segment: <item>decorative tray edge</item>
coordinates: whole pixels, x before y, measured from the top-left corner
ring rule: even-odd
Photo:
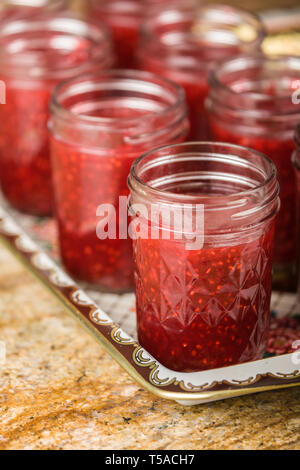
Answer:
[[[298,386],[300,385],[300,351],[284,355],[224,368],[194,373],[181,373],[172,371],[164,367],[157,361],[107,315],[52,259],[49,255],[45,253],[15,221],[9,213],[0,206],[0,242],[37,278],[88,331],[106,350],[141,386],[159,397],[176,401],[184,405],[192,405],[210,402],[253,393]]]

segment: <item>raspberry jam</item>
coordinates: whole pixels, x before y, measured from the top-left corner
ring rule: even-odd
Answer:
[[[133,161],[144,152],[162,144],[183,141],[188,131],[188,124],[183,90],[171,82],[148,73],[123,71],[95,74],[86,79],[74,80],[56,89],[53,101],[50,126],[52,137],[52,162],[57,215],[62,259],[68,271],[78,279],[106,291],[115,292],[125,292],[133,289],[132,242],[126,233],[120,236],[120,226],[127,231],[127,199],[128,195],[127,178]],[[111,237],[98,235],[98,226],[109,209],[113,212],[111,220],[115,230]],[[119,206],[119,196],[124,198],[122,212]]]
[[[105,27],[95,26],[74,18],[62,15],[54,16],[48,15],[36,16],[32,19],[18,19],[7,21],[0,26],[0,45],[1,49],[0,66],[0,78],[6,85],[6,105],[0,105],[1,128],[0,133],[0,180],[2,191],[10,203],[19,210],[36,215],[51,215],[53,205],[52,196],[49,148],[47,125],[49,114],[48,110],[51,93],[55,85],[60,81],[95,68],[108,68],[112,62],[111,51]]]
[[[131,68],[135,66],[135,52],[137,47],[139,36],[139,29],[144,17],[154,8],[159,8],[168,3],[167,0],[89,0],[89,15],[94,19],[102,21],[107,24],[112,32],[118,62],[118,66],[124,68]]]
[[[257,52],[264,37],[264,30],[259,20],[252,14],[239,9],[223,5],[210,6],[178,8],[173,6],[166,10],[158,12],[145,20],[142,27],[142,36],[137,54],[138,58],[139,68],[160,74],[178,83],[185,89],[190,111],[191,131],[191,139],[199,140],[207,138],[207,118],[204,105],[208,92],[208,77],[210,72],[220,60],[233,57],[244,52]]]
[[[269,324],[274,221],[279,206],[278,189],[275,165],[263,155],[252,150],[228,144],[206,143],[188,143],[159,149],[142,156],[133,166],[129,181],[131,192],[131,210],[134,222],[139,226],[134,246],[138,334],[140,343],[147,351],[168,368],[179,371],[196,371],[226,366],[261,358],[266,345]],[[166,217],[166,207],[173,211],[174,217]],[[142,212],[134,208],[144,204],[148,210]],[[152,231],[155,223],[160,235],[154,237]],[[152,217],[154,207],[161,217]]]
[[[291,156],[295,148],[294,139],[294,130],[300,118],[300,104],[292,102],[292,93],[300,87],[300,59],[296,58],[269,59],[258,57],[242,57],[224,63],[211,77],[211,90],[208,104],[211,138],[218,141],[234,143],[255,149],[269,156],[277,166],[280,189],[281,209],[277,219],[275,236],[274,271],[275,287],[282,290],[295,290],[296,284],[296,255],[297,251],[296,234],[296,186],[294,172],[291,162]]]
[[[296,149],[292,156],[292,161],[294,165],[296,180],[297,194],[296,201],[297,223],[297,242],[298,276],[298,298],[300,301],[300,274],[299,270],[300,262],[300,125],[298,125],[296,129],[295,138],[296,145]]]

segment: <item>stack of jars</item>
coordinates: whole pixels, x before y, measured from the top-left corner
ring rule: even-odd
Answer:
[[[296,168],[300,168],[300,145],[296,152],[294,134],[300,115],[300,58],[290,57],[271,59],[262,54],[261,45],[265,35],[263,26],[256,16],[246,11],[222,5],[201,6],[197,0],[168,2],[161,0],[90,0],[86,17],[73,16],[63,1],[8,2],[0,20],[0,75],[2,95],[0,110],[0,185],[5,198],[15,209],[36,216],[56,216],[62,260],[68,272],[79,281],[111,293],[136,292],[139,342],[161,363],[174,370],[194,371],[225,366],[261,358],[265,348],[269,326],[273,268],[275,287],[284,290],[295,290],[297,276],[296,181],[291,154]],[[281,211],[279,206],[279,181],[281,189]],[[275,251],[273,264],[274,232]]]

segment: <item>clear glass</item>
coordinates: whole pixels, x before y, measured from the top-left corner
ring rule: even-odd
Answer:
[[[134,250],[138,337],[143,347],[168,368],[179,371],[195,371],[226,366],[261,358],[265,348],[269,324],[274,221],[279,207],[278,186],[275,166],[268,158],[257,152],[241,147],[228,144],[208,143],[188,143],[175,146],[168,146],[148,153],[134,163],[129,180],[131,195],[130,205],[134,222],[140,226],[137,232],[150,235],[137,236],[134,242]],[[179,212],[183,213],[188,207],[194,229],[193,233],[184,222],[178,225]],[[176,210],[174,218],[165,218],[165,210]],[[157,218],[152,216],[154,208],[162,211],[163,217]],[[154,223],[159,227],[159,236],[154,237],[152,231]],[[192,234],[200,237],[191,249]],[[197,220],[200,213],[203,217],[201,225]],[[141,203],[149,210],[140,210]]]
[[[296,129],[295,135],[296,149],[292,156],[292,162],[294,166],[296,178],[297,193],[296,198],[296,202],[297,224],[297,249],[298,271],[298,298],[300,302],[300,274],[299,270],[300,262],[300,125],[298,125]]]
[[[281,199],[282,207],[278,217],[275,236],[274,283],[276,288],[282,290],[295,290],[297,277],[296,270],[296,187],[294,171],[291,162],[291,156],[295,148],[294,137],[295,128],[300,119],[300,105],[293,101],[292,96],[300,86],[300,58],[288,57],[273,59],[259,56],[257,57],[242,57],[228,61],[218,68],[212,75],[210,83],[211,87],[210,96],[207,103],[211,138],[218,141],[239,144],[258,150],[269,156],[276,164],[281,191]]]
[[[89,14],[94,18],[104,22],[109,26],[112,32],[114,40],[115,48],[118,60],[118,67],[131,68],[136,66],[135,54],[138,42],[140,26],[145,17],[153,12],[168,7],[169,0],[88,0],[89,10]],[[173,0],[173,3],[183,5],[193,3],[197,0]]]
[[[68,4],[68,0],[2,0],[0,6],[0,20],[4,20],[21,15],[31,16],[33,14],[38,14],[46,12],[59,12],[63,11],[67,8]]]
[[[183,89],[161,77],[141,72],[117,71],[101,73],[75,79],[60,86],[56,89],[51,106],[50,131],[52,135],[52,162],[56,209],[62,259],[67,270],[76,278],[105,291],[116,292],[125,292],[133,289],[132,243],[130,237],[120,235],[120,230],[127,230],[127,199],[128,195],[127,178],[133,161],[144,152],[165,143],[174,143],[183,141],[189,129]],[[97,230],[101,219],[98,207],[104,204],[115,212],[115,238],[100,239]],[[126,198],[122,208],[119,203],[120,195]]]
[[[160,74],[178,83],[185,89],[190,110],[191,130],[191,139],[202,140],[207,137],[207,120],[204,103],[208,93],[208,77],[210,72],[220,60],[233,57],[245,52],[250,53],[258,51],[265,36],[264,28],[258,18],[253,14],[238,8],[217,4],[202,6],[195,8],[177,8],[171,5],[168,9],[149,16],[142,25],[142,36],[137,54],[139,68]]]
[[[17,209],[35,215],[51,215],[53,205],[47,124],[49,117],[49,106],[50,96],[54,86],[62,80],[96,69],[107,69],[113,62],[109,37],[106,27],[89,23],[75,17],[62,15],[51,16],[53,14],[39,16],[32,19],[15,19],[0,24],[0,79],[5,87],[5,98],[6,104],[0,105],[0,182],[2,190],[9,202]]]

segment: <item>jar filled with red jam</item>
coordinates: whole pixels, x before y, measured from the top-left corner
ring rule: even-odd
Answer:
[[[1,0],[0,7],[0,21],[4,20],[21,15],[24,16],[29,16],[42,13],[40,12],[60,12],[66,9],[68,4],[68,0]]]
[[[281,290],[295,290],[297,274],[296,263],[296,187],[294,171],[291,161],[291,156],[295,148],[294,137],[295,128],[300,118],[300,104],[293,97],[300,85],[300,58],[288,57],[276,59],[261,57],[242,57],[230,60],[221,65],[211,76],[211,90],[207,105],[208,109],[211,138],[221,142],[229,142],[249,147],[262,152],[272,159],[277,168],[281,194],[281,208],[277,221],[275,237],[274,272],[274,281],[275,287]]]
[[[6,86],[2,87],[6,104],[0,105],[0,181],[2,190],[7,199],[16,209],[35,215],[50,215],[53,207],[51,181],[48,130],[47,125],[49,114],[48,110],[51,93],[55,85],[61,81],[85,72],[110,67],[113,61],[108,33],[106,27],[85,22],[77,18],[63,15],[54,16],[43,14],[30,19],[15,19],[0,23],[0,81]]]
[[[168,4],[168,0],[89,0],[89,15],[95,19],[99,19],[107,24],[111,29],[114,41],[119,67],[130,68],[135,66],[135,51],[137,46],[140,26],[145,16],[152,10],[160,9]],[[190,2],[194,0],[175,0],[175,3]]]
[[[269,325],[274,223],[279,206],[278,187],[275,166],[268,158],[253,150],[233,145],[220,143],[187,143],[182,145],[164,147],[145,154],[133,164],[129,181],[131,192],[130,207],[133,219],[134,253],[138,335],[140,343],[148,352],[165,366],[176,371],[197,371],[232,365],[261,358],[265,349]]]
[[[191,139],[202,139],[207,138],[207,120],[204,103],[208,93],[208,79],[210,71],[215,68],[218,61],[236,56],[244,52],[253,52],[259,50],[265,35],[263,26],[257,17],[253,14],[240,9],[224,5],[208,5],[196,8],[178,8],[174,6],[149,16],[142,25],[141,38],[137,54],[138,64],[141,69],[161,74],[181,85],[185,90],[190,111],[191,129]]]
[[[161,77],[137,71],[111,71],[78,78],[65,83],[56,89],[51,106],[52,161],[56,208],[62,259],[66,268],[76,279],[110,292],[125,292],[133,289],[132,241],[127,233],[128,212],[127,208],[128,198],[127,178],[133,161],[144,152],[163,144],[182,142],[186,137],[189,127],[187,118],[184,91],[177,85]],[[99,226],[107,219],[100,234]]]
[[[293,154],[292,159],[293,164],[294,164],[296,179],[297,194],[296,199],[297,226],[297,248],[298,270],[299,270],[300,263],[300,123],[296,129],[295,137],[296,149]],[[300,275],[299,271],[298,272],[298,298],[300,301]],[[300,97],[300,91],[299,93],[299,99]]]

